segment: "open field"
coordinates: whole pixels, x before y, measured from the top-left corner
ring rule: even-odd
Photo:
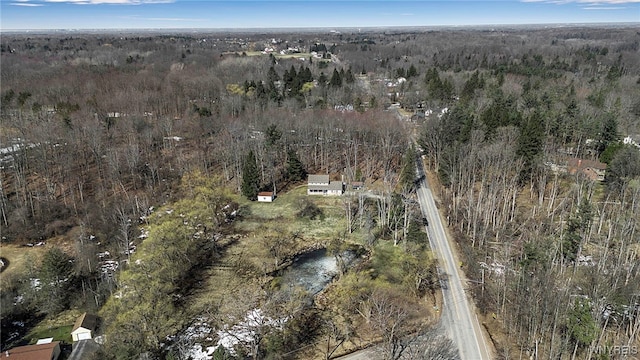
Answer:
[[[56,341],[63,341],[67,343],[71,343],[72,341],[71,332],[74,325],[53,326],[49,327],[45,327],[42,325],[38,325],[38,327],[25,336],[30,339],[29,343],[35,343],[39,339],[52,338]]]
[[[279,196],[271,203],[264,203],[241,200],[244,215],[235,225],[235,230],[245,235],[241,236],[233,235],[235,239],[225,251],[221,259],[208,270],[202,285],[194,299],[193,307],[197,312],[220,303],[232,293],[254,292],[256,286],[264,285],[270,278],[269,273],[276,269],[276,260],[274,256],[273,241],[285,241],[287,246],[279,250],[278,267],[289,258],[306,249],[320,247],[344,231],[345,225],[341,197],[324,197],[320,196],[310,197],[306,196],[306,186],[301,186]],[[318,219],[298,218],[297,214],[308,199],[322,210],[323,215]],[[248,281],[243,275],[251,277],[258,275],[256,280]]]
[[[280,59],[292,59],[303,58],[306,60],[312,55],[309,53],[298,53],[282,54],[273,52],[273,57]],[[247,51],[243,52],[232,52],[226,54],[234,54],[240,56],[240,55],[253,56],[265,56],[270,55],[260,51]],[[321,59],[317,59],[315,60],[321,61]]]
[[[327,241],[336,236],[346,228],[342,197],[306,196],[306,186],[300,186],[290,191],[280,195],[271,203],[247,202],[247,214],[242,221],[235,225],[237,229],[245,231],[264,231],[261,229],[276,229],[281,232],[286,233],[297,234],[304,242],[309,244]],[[305,206],[307,200],[318,206],[322,211],[322,215],[317,219],[312,220],[296,217],[297,213]]]
[[[34,343],[39,339],[53,337],[55,341],[64,341],[68,343],[72,342],[71,332],[74,324],[77,319],[82,313],[78,310],[70,310],[61,313],[55,317],[47,318],[42,321],[31,330],[25,337],[30,343]]]
[[[37,264],[42,255],[46,252],[47,246],[38,246],[30,247],[12,244],[3,244],[0,248],[0,257],[8,260],[8,265],[6,265],[6,269],[2,271],[0,278],[0,290],[5,288],[12,280],[27,268],[27,266]]]

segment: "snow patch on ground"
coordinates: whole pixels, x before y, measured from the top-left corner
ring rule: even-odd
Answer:
[[[198,317],[191,326],[188,327],[179,334],[168,339],[173,342],[172,347],[181,353],[181,358],[185,358],[195,360],[211,360],[216,349],[217,348],[211,346],[205,347],[196,341],[213,341],[211,335],[215,330],[208,324],[207,319],[203,317]]]
[[[179,352],[182,358],[188,358],[194,360],[212,360],[214,352],[220,347],[224,347],[229,354],[236,355],[235,349],[239,346],[248,346],[254,339],[257,330],[265,326],[280,329],[287,320],[286,318],[282,319],[273,319],[264,315],[261,309],[252,309],[247,313],[242,321],[236,324],[230,326],[226,326],[217,331],[210,326],[206,318],[202,317],[197,318],[192,325],[188,327],[180,333],[168,339],[173,343],[171,347]],[[200,342],[212,343],[216,334],[218,339],[216,346],[203,346]]]
[[[228,350],[233,355],[235,355],[234,348],[238,345],[247,344],[251,343],[254,339],[257,329],[266,326],[281,329],[283,325],[287,320],[286,318],[282,319],[273,319],[264,315],[261,309],[256,308],[248,312],[243,321],[230,327],[226,326],[221,330],[218,331],[219,340],[217,344],[214,348],[216,349],[221,346]]]

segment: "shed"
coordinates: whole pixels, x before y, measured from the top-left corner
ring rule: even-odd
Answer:
[[[95,330],[97,325],[97,317],[86,313],[84,313],[77,319],[71,332],[72,338],[74,342],[82,340],[92,339]]]
[[[60,342],[55,341],[43,344],[39,344],[22,346],[7,350],[0,358],[10,360],[57,360],[61,353]]]
[[[275,194],[272,192],[259,192],[258,195],[258,202],[272,202],[275,198]]]

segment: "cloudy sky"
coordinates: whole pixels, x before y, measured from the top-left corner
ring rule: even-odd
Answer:
[[[519,24],[597,23],[640,22],[640,0],[496,0],[492,1],[476,0],[411,0],[407,1],[383,0],[330,1],[318,0],[288,0],[284,1],[252,0],[225,1],[221,0],[0,0],[0,30],[55,29],[135,29],[186,28],[273,28],[328,27],[419,26]]]

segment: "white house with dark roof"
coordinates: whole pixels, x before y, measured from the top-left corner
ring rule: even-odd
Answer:
[[[91,314],[83,313],[76,321],[73,328],[71,333],[73,342],[77,342],[76,341],[92,339],[94,334],[92,333],[96,330],[97,324],[97,317]]]
[[[329,175],[308,175],[308,186],[307,195],[314,195],[338,196],[342,195],[344,191],[344,186],[342,181],[331,181]]]

